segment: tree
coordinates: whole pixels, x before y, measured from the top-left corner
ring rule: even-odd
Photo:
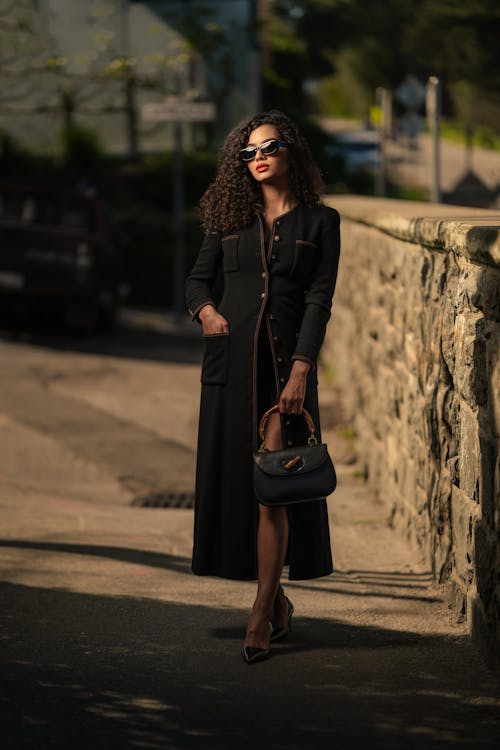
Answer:
[[[475,98],[491,104],[481,108],[481,121],[500,128],[500,116],[497,108],[490,103],[500,100],[500,6],[497,0],[423,0],[419,3],[408,0],[306,0],[266,0],[261,6],[263,42],[265,46],[265,70],[268,100],[279,99],[305,106],[301,82],[310,77],[330,80],[329,91],[346,108],[353,90],[357,91],[353,109],[364,108],[378,85],[394,89],[409,72],[424,80],[431,74],[436,74],[443,80],[448,96],[445,100],[453,111],[460,109],[460,91],[475,92]]]

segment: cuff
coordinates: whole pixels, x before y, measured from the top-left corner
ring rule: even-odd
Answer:
[[[304,361],[310,364],[311,368],[313,371],[316,367],[316,362],[307,357],[302,355],[294,354],[291,358],[292,361],[297,360]]]
[[[197,316],[201,309],[207,305],[212,305],[215,309],[215,303],[211,300],[207,300],[202,303],[196,307],[194,311],[190,308],[188,308],[188,312],[191,318],[191,320],[193,320],[197,319],[197,320],[200,324],[201,322]]]

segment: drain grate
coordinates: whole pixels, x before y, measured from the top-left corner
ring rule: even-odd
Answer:
[[[194,492],[169,492],[161,491],[159,492],[151,492],[134,498],[131,505],[137,507],[164,508],[194,508]]]

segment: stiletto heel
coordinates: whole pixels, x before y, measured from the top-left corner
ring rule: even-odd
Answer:
[[[294,612],[294,607],[291,601],[285,596],[287,603],[287,627],[276,627],[272,629],[270,642],[276,641],[285,637],[292,631],[292,619]]]
[[[241,652],[243,660],[248,664],[254,663],[260,661],[267,659],[270,655],[270,648],[265,648],[249,646],[244,645]],[[272,625],[273,624],[269,623],[269,630],[272,631]]]

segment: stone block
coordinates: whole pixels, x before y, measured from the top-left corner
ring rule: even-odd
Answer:
[[[448,458],[457,455],[460,436],[460,400],[454,389],[451,385],[441,383],[438,389],[436,400],[436,407],[440,424],[440,433],[445,436],[447,447]]]
[[[455,568],[456,574],[463,584],[465,589],[474,579],[472,552],[473,528],[476,517],[469,501],[460,490],[453,486],[451,493],[451,500],[450,504],[451,516],[451,538],[453,546],[455,561]]]
[[[441,314],[441,350],[442,356],[447,367],[453,379],[455,369],[455,313],[451,305],[445,305]]]
[[[457,623],[461,623],[465,621],[467,616],[467,599],[466,590],[455,580],[451,580],[448,589],[448,605],[452,612],[454,618]]]
[[[415,463],[410,457],[406,461],[404,479],[402,486],[402,493],[406,503],[412,508],[416,508],[416,490],[417,486],[416,475],[416,468]]]
[[[494,530],[490,527],[482,520],[478,520],[475,524],[473,529],[474,545],[474,558],[476,579],[476,583],[479,594],[486,608],[495,598],[496,571],[495,569],[496,547],[496,539]]]
[[[488,334],[486,321],[481,313],[463,313],[458,315],[455,324],[455,361],[454,382],[461,395],[469,404],[473,408],[486,403],[488,392],[486,361],[486,342]]]
[[[460,430],[459,459],[460,489],[470,498],[479,503],[480,476],[481,474],[481,461],[479,432],[477,416],[468,409],[462,408],[460,414]]]
[[[493,485],[493,496],[494,518],[494,527],[500,531],[500,455],[497,454],[495,462]],[[499,570],[500,574],[500,552],[498,558]]]
[[[492,437],[500,440],[500,325],[496,324],[490,328],[490,335],[486,343],[486,349],[485,358],[486,362],[489,397],[488,401],[489,407],[489,413]]]
[[[478,309],[483,313],[485,317],[497,323],[500,323],[500,271],[496,269],[486,266],[475,267],[474,284],[474,289],[471,284],[469,291],[469,296],[471,307]]]

